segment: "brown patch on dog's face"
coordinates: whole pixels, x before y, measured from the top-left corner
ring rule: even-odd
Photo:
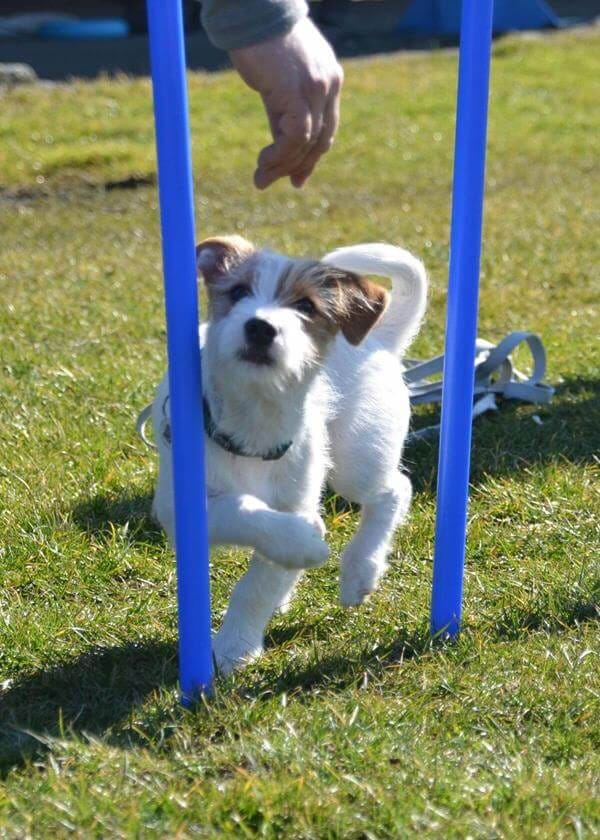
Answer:
[[[252,258],[256,252],[254,245],[240,235],[209,238],[196,245],[196,255],[198,270],[205,282],[209,300],[209,306],[212,318],[224,317],[229,311],[236,301],[249,292],[253,273]]]
[[[280,281],[278,295],[282,303],[297,309],[305,316],[305,329],[320,347],[328,342],[339,329],[350,344],[358,345],[375,325],[387,307],[390,295],[383,287],[354,273],[341,271],[319,262],[298,261],[292,264]]]
[[[277,290],[277,298],[281,305],[296,309],[303,317],[303,328],[322,351],[339,329],[334,314],[337,296],[329,278],[318,261],[295,260],[280,278]]]

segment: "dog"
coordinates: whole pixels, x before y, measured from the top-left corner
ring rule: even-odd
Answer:
[[[222,625],[212,642],[217,669],[226,675],[261,655],[266,625],[277,610],[285,611],[303,570],[325,564],[329,553],[319,506],[325,483],[344,498],[361,506],[360,525],[341,555],[340,600],[346,606],[361,604],[376,588],[383,573],[395,529],[405,519],[413,493],[409,479],[400,469],[403,445],[409,426],[409,395],[402,377],[402,354],[417,333],[426,307],[427,277],[422,263],[405,249],[383,244],[367,244],[337,249],[320,260],[294,259],[258,248],[240,236],[210,238],[197,245],[198,269],[207,290],[209,319],[200,329],[202,364],[209,544],[246,546],[254,551],[248,570],[234,588]],[[174,544],[174,510],[168,406],[168,381],[165,375],[151,408],[160,461],[152,512]],[[368,279],[366,275],[391,278],[392,293]]]

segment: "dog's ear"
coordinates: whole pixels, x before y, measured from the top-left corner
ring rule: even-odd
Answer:
[[[389,303],[390,297],[386,289],[379,285],[359,275],[349,272],[339,272],[335,276],[341,298],[336,320],[341,331],[348,342],[353,345],[358,345],[375,325],[384,313]]]
[[[218,237],[205,239],[196,246],[196,256],[198,271],[203,277],[207,285],[216,282],[230,271],[232,267],[241,262],[255,251],[255,247],[246,239],[237,235]]]

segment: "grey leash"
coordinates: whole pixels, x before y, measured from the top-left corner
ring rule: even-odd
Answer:
[[[527,332],[512,332],[496,345],[483,339],[477,339],[474,363],[474,392],[473,419],[483,413],[497,409],[496,397],[513,399],[536,404],[549,404],[555,389],[542,382],[546,371],[546,354],[541,340],[537,335]],[[441,402],[442,396],[444,357],[441,355],[425,361],[404,359],[404,379],[408,386],[411,404],[418,405]],[[522,342],[526,344],[532,356],[533,371],[529,377],[517,369],[512,363],[511,354]],[[140,412],[136,424],[138,434],[144,443],[155,450],[156,446],[147,436],[146,427],[152,413],[152,403]],[[408,434],[407,442],[433,438],[439,433],[440,425],[435,424]],[[170,428],[167,408],[168,396],[163,403],[161,427],[158,432],[170,444]]]
[[[496,345],[483,339],[477,339],[474,366],[474,392],[473,419],[484,412],[497,409],[496,398],[514,399],[535,404],[545,404],[551,401],[555,389],[542,382],[546,371],[546,354],[541,340],[537,335],[527,332],[513,332]],[[441,402],[442,397],[444,356],[440,355],[426,361],[404,360],[405,369],[404,378],[408,386],[412,405]],[[514,366],[511,357],[512,352],[523,342],[528,346],[533,362],[533,371],[529,377]],[[439,433],[440,425],[436,424],[413,432],[407,437],[407,442],[431,438]]]
[[[145,444],[150,448],[156,450],[157,448],[156,444],[147,436],[146,429],[148,422],[152,414],[153,403],[150,403],[142,409],[137,418],[136,423],[136,432],[143,442]]]

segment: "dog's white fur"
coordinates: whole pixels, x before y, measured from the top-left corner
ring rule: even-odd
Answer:
[[[213,644],[217,666],[225,673],[257,657],[262,651],[265,628],[275,610],[286,608],[303,569],[323,564],[329,557],[319,510],[325,480],[342,497],[361,506],[360,525],[341,556],[340,598],[343,605],[359,605],[375,589],[384,571],[394,530],[407,514],[412,494],[410,480],[398,469],[409,422],[409,397],[402,376],[401,355],[418,330],[425,309],[427,284],[424,266],[406,250],[383,244],[368,244],[334,250],[321,261],[322,272],[330,266],[341,272],[382,276],[392,279],[392,303],[361,343],[353,347],[339,331],[319,349],[306,328],[306,316],[278,299],[278,283],[293,261],[268,251],[252,251],[252,293],[235,303],[224,316],[201,326],[203,384],[217,427],[251,452],[264,452],[287,440],[294,443],[281,459],[271,461],[233,455],[206,437],[205,448],[208,496],[208,523],[211,544],[233,544],[254,549],[249,569],[235,587],[225,616]],[[278,331],[272,349],[273,365],[259,365],[240,359],[246,321],[254,316],[268,322]],[[174,541],[171,447],[159,436],[160,469],[152,512]],[[206,278],[214,275],[224,240],[210,240],[199,252],[199,268]],[[153,408],[154,428],[160,429],[168,387],[166,376],[158,389]],[[221,262],[223,279],[227,277],[227,263]]]

